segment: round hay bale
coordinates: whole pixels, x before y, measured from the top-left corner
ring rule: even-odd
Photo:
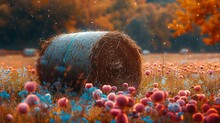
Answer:
[[[35,48],[25,48],[23,51],[23,56],[26,57],[34,57],[36,55],[37,51]]]
[[[53,83],[59,81],[62,83],[67,83],[68,87],[72,87],[75,91],[79,91],[84,83],[75,80],[80,76],[84,78],[88,81],[86,82],[91,82],[95,84],[95,86],[100,86],[104,84],[119,85],[118,88],[122,87],[122,83],[126,82],[133,86],[138,87],[140,83],[142,76],[142,58],[140,53],[141,49],[131,38],[124,34],[119,32],[112,32],[98,31],[96,32],[83,32],[68,34],[63,34],[56,37],[52,39],[43,45],[41,50],[39,54],[40,56],[38,60],[37,67],[38,77],[41,82],[48,82]]]

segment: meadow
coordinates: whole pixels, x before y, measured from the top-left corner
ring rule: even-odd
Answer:
[[[52,123],[63,122],[69,122],[73,123],[78,122],[93,122],[97,123],[102,122],[106,123],[111,122],[124,123],[143,122],[154,123],[152,122],[165,123],[175,122],[188,123],[220,123],[220,54],[150,54],[143,57],[144,62],[143,67],[143,78],[140,87],[138,88],[133,87],[127,83],[123,83],[123,89],[119,90],[111,83],[98,88],[93,86],[91,83],[86,83],[82,93],[79,95],[70,91],[68,87],[64,88],[62,93],[58,82],[51,86],[45,82],[43,85],[39,84],[35,68],[37,57],[25,57],[18,55],[14,55],[0,56],[0,122],[16,122],[23,123],[27,122],[38,123],[48,122]],[[52,91],[56,88],[56,92]]]

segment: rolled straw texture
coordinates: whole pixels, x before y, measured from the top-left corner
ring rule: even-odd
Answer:
[[[79,91],[84,83],[75,80],[80,76],[88,81],[86,82],[93,82],[96,86],[100,86],[104,84],[117,85],[121,86],[123,82],[126,82],[133,86],[138,87],[140,83],[142,76],[142,58],[140,52],[141,50],[132,39],[123,33],[117,32],[96,31],[94,32],[83,32],[68,34],[63,34],[56,37],[52,39],[43,45],[41,50],[37,65],[37,69],[39,80],[42,82],[48,82],[53,83],[59,80],[62,84],[66,83],[65,84],[74,89],[72,90]]]

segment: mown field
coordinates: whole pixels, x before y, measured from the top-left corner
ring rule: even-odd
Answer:
[[[17,55],[0,56],[0,121],[5,122],[37,122],[49,122],[53,123],[60,122],[123,122],[168,122],[184,122],[188,123],[195,122],[220,123],[220,54],[189,54],[185,55],[177,54],[150,54],[143,57],[143,79],[139,88],[134,88],[125,82],[123,85],[124,90],[117,90],[117,88],[109,82],[109,85],[105,85],[101,88],[96,88],[90,83],[85,85],[85,88],[81,95],[77,95],[71,92],[66,87],[64,90],[65,94],[60,92],[57,85],[49,86],[46,82],[44,85],[40,85],[37,77],[35,68],[37,57],[25,57]],[[52,92],[55,87],[57,91],[56,93],[52,93]]]
[[[154,54],[144,55],[143,58],[144,63],[161,62],[165,62],[182,63],[180,62],[190,63],[194,62],[201,63],[216,63],[220,62],[220,55],[219,53],[205,54],[206,53],[202,54],[198,53],[199,54],[190,54],[186,55],[182,54]],[[30,66],[34,67],[36,63],[37,57],[24,57],[21,55],[7,55],[5,56],[0,56],[0,61],[1,65],[5,66],[20,67],[25,67]]]

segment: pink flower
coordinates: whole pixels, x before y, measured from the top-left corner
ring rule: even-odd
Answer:
[[[112,91],[116,92],[117,91],[117,87],[116,86],[112,86],[111,89]]]
[[[185,96],[181,96],[180,99],[186,101],[187,99],[187,97]]]
[[[129,97],[126,98],[128,98],[128,102],[127,106],[131,107],[135,104],[135,100],[133,98]]]
[[[201,90],[201,86],[200,85],[196,85],[195,87],[194,85],[194,90],[198,92],[199,91]]]
[[[178,95],[174,97],[175,102],[176,101],[180,99],[180,95],[179,97]]]
[[[116,119],[116,123],[128,123],[128,118],[126,114],[122,113],[120,114],[117,116],[116,115],[115,121]]]
[[[145,98],[147,97],[140,99],[140,103],[144,104],[142,105],[147,105],[147,102],[151,101],[150,98]]]
[[[146,98],[150,97],[153,93],[154,92],[147,92],[145,95]]]
[[[169,93],[167,91],[163,91],[164,93],[164,98],[166,99],[168,97]]]
[[[205,95],[203,94],[197,94],[199,100],[201,100],[205,99]]]
[[[5,120],[9,122],[12,121],[14,119],[12,115],[11,114],[7,114],[5,118],[7,119]]]
[[[192,99],[193,100],[189,100],[188,104],[190,104],[197,105],[197,101]]]
[[[163,70],[159,69],[156,71],[160,72]]]
[[[101,98],[102,91],[99,89],[98,89],[94,91],[92,95],[95,100],[97,100]]]
[[[97,101],[96,99],[95,106],[102,107],[104,106],[103,101],[100,99],[98,99]]]
[[[28,104],[26,103],[20,103],[19,105],[18,103],[17,109],[18,113],[23,114],[27,114],[29,112],[30,108]]]
[[[39,99],[36,95],[32,94],[31,94],[27,96],[25,102],[31,106],[38,104],[39,104]]]
[[[119,109],[111,109],[110,112],[110,114],[114,116],[114,117],[120,114],[121,114],[122,111]]]
[[[146,70],[145,73],[146,76],[148,76],[152,73],[151,72],[150,70]]]
[[[190,113],[193,113],[197,111],[197,107],[193,104],[187,104],[186,107],[186,111]]]
[[[203,104],[202,107],[202,111],[205,112],[206,112],[211,108],[209,104]]]
[[[151,96],[151,100],[154,102],[162,102],[164,99],[164,95],[163,91],[155,91]]]
[[[89,89],[89,88],[93,87],[93,84],[91,83],[86,83],[85,86],[85,88]]]
[[[121,95],[125,92],[122,91],[118,91],[118,95]]]
[[[185,105],[185,101],[180,99],[175,102],[177,102],[181,105],[179,106],[184,106]]]
[[[175,102],[174,98],[168,98],[168,101],[171,102]]]
[[[189,90],[185,90],[187,94],[187,96],[190,96],[191,92]]]
[[[209,115],[208,115],[206,120],[207,122],[208,123],[220,123],[220,115],[216,114],[218,113],[214,113]]]
[[[181,96],[187,96],[187,92],[185,90],[181,90],[177,93]]]
[[[144,111],[145,108],[143,104],[141,103],[137,103],[134,105],[134,109],[135,111],[140,113]]]
[[[106,101],[104,105],[106,109],[107,108],[111,108],[110,109],[114,107],[114,103],[111,101]]]
[[[206,72],[210,75],[211,75],[215,72],[213,70],[209,70]]]
[[[199,122],[203,121],[204,117],[203,114],[198,112],[198,113],[193,114],[193,116],[192,117],[194,122]]]
[[[34,74],[36,73],[36,70],[35,69],[31,69],[31,73]]]
[[[131,86],[127,88],[130,93],[134,93],[136,90],[136,88],[135,87],[131,87]]]
[[[104,105],[105,105],[105,108],[113,108],[115,104],[111,101],[106,101]]]
[[[28,91],[30,93],[32,93],[36,91],[37,87],[37,83],[33,81],[29,81],[31,82],[27,82],[24,87],[24,89]]]
[[[108,100],[115,101],[116,97],[116,94],[114,93],[109,93],[107,97]]]
[[[111,85],[103,85],[102,88],[103,92],[108,93],[111,91]]]
[[[178,77],[181,79],[183,79],[183,76],[181,75]]]
[[[156,89],[158,87],[158,83],[153,83],[153,85]]]
[[[128,87],[128,83],[123,83],[123,87],[126,88]]]
[[[117,95],[116,100],[116,105],[120,107],[121,108],[125,108],[123,107],[127,106],[128,102],[128,98],[126,96],[122,95]]]
[[[213,113],[218,113],[216,109],[215,108],[211,108],[205,113],[208,115],[212,114]]]
[[[63,97],[62,99],[61,97],[58,101],[58,106],[62,108],[66,108],[68,104],[69,100],[67,98]]]
[[[164,105],[162,104],[157,104],[156,106],[156,110],[159,111],[163,109],[164,109]]]

